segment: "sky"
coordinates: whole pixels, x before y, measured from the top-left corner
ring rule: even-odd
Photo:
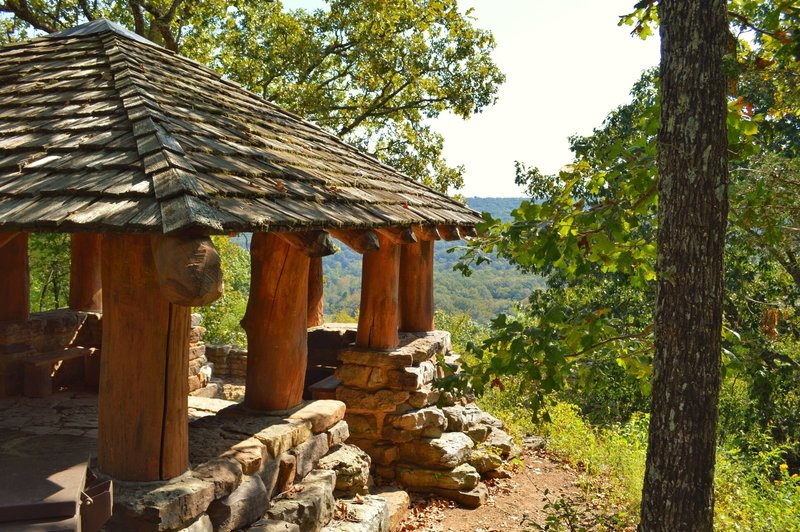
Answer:
[[[632,11],[634,0],[460,0],[459,5],[473,8],[477,26],[491,30],[497,42],[494,59],[506,76],[506,83],[499,89],[497,103],[467,121],[453,115],[444,115],[433,121],[433,127],[445,137],[445,156],[450,164],[463,164],[465,168],[465,186],[459,192],[468,197],[518,197],[524,194],[514,183],[514,162],[519,161],[551,174],[572,160],[567,138],[572,134],[590,134],[615,107],[628,101],[630,89],[642,71],[659,63],[659,44],[657,36],[644,40],[630,36],[630,26],[617,27],[619,16]]]
[[[498,45],[492,57],[508,78],[498,91],[496,104],[466,121],[448,113],[430,121],[433,128],[445,136],[444,154],[449,164],[465,166],[464,187],[457,191],[467,197],[518,197],[524,195],[514,182],[514,161],[538,167],[545,173],[553,173],[572,160],[567,138],[572,134],[590,134],[612,109],[628,101],[631,87],[644,70],[658,64],[659,46],[657,35],[644,41],[630,35],[630,26],[617,27],[619,16],[633,10],[634,0],[458,0],[463,10],[472,8],[475,26],[492,31]],[[325,6],[321,0],[284,0],[284,6],[311,8]]]

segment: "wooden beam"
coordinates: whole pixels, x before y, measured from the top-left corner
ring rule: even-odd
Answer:
[[[434,330],[434,298],[433,291],[434,241],[426,240],[418,243],[401,246],[399,288],[400,310],[400,330],[408,332],[424,332]]]
[[[363,257],[361,299],[356,340],[356,346],[377,349],[391,349],[399,346],[399,303],[398,294],[400,246],[393,243],[384,231],[378,231],[380,249],[365,253]]]
[[[356,252],[360,254],[371,251],[376,251],[379,247],[378,238],[374,231],[366,230],[352,230],[328,229],[328,232],[335,238],[339,240]]]
[[[3,231],[5,232],[0,232],[0,249],[7,243],[22,233],[16,232],[7,232]]]
[[[461,239],[461,237],[458,233],[458,228],[454,225],[437,225],[437,231],[441,236],[443,240],[448,241],[456,241]]]
[[[426,240],[434,241],[441,240],[441,237],[437,230],[436,226],[424,225],[416,225],[412,226],[412,230],[417,238],[418,241],[428,241]]]
[[[119,480],[142,481],[165,480],[182,474],[188,467],[188,354],[190,319],[190,308],[170,303],[158,289],[158,276],[149,235],[104,235],[102,244],[103,308],[102,351],[98,403],[98,464],[101,471]]]
[[[23,321],[28,319],[30,312],[29,287],[28,235],[24,233],[0,233],[0,239],[5,240],[5,244],[0,249],[0,322],[7,321]]]
[[[152,237],[151,244],[160,287],[165,298],[172,303],[189,307],[197,307],[206,305],[220,298],[224,292],[223,276],[219,254],[210,238],[205,236],[194,237],[157,235]]]
[[[308,352],[307,340],[308,286],[310,258],[276,233],[254,233],[251,242],[251,286],[247,308],[242,324],[248,339],[248,360],[244,403],[248,408],[259,411],[285,410],[298,405],[302,399]]]
[[[71,237],[71,253],[69,306],[72,310],[95,312],[102,312],[101,250],[102,235],[94,233],[73,233]]]
[[[324,324],[324,299],[323,276],[323,266],[321,257],[314,257],[310,259],[308,282],[308,299],[307,322],[307,327],[314,327]]]
[[[382,234],[391,242],[395,244],[408,244],[417,242],[417,238],[413,231],[410,227],[390,227],[386,228],[382,228],[375,230],[379,233]]]
[[[331,237],[326,231],[304,231],[300,232],[285,232],[275,233],[293,247],[310,257],[321,257],[331,255],[336,252],[336,246]]]
[[[478,235],[476,228],[473,226],[458,226],[457,229],[458,233],[462,240],[470,240],[477,237]]]

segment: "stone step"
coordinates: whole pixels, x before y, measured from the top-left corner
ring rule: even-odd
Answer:
[[[392,486],[383,486],[373,490],[372,494],[383,498],[387,501],[389,516],[389,531],[394,532],[399,530],[402,523],[408,515],[410,507],[410,498],[407,492],[396,487]]]
[[[268,519],[296,524],[301,532],[317,532],[330,522],[334,513],[335,500],[333,494],[336,479],[336,475],[333,471],[323,470],[314,470],[305,477],[301,482],[291,489],[272,500],[271,506],[265,514]]]
[[[335,518],[321,530],[325,532],[390,532],[390,517],[388,504],[385,498],[379,496],[367,495],[349,499],[341,499],[337,501],[336,506]]]

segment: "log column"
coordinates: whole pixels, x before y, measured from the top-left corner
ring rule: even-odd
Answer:
[[[98,409],[98,466],[104,473],[122,480],[148,481],[173,478],[188,469],[188,355],[190,320],[190,307],[169,303],[162,293],[149,237],[141,235],[104,235],[102,245],[102,307],[104,312],[101,369]]]
[[[90,233],[74,233],[71,237],[71,261],[69,307],[74,310],[96,312],[102,312],[101,251],[102,235]]]
[[[310,259],[308,283],[308,310],[307,327],[313,327],[323,325],[324,321],[324,300],[323,277],[323,266],[321,257],[313,257]]]
[[[433,286],[434,241],[430,240],[422,240],[412,244],[405,244],[401,246],[399,291],[400,303],[400,330],[408,332],[424,332],[434,330],[434,305]]]
[[[0,321],[23,321],[28,319],[30,311],[29,290],[28,235],[24,233],[6,233],[0,233]]]
[[[385,233],[378,232],[379,250],[365,252],[363,257],[361,299],[356,345],[360,347],[379,349],[392,349],[399,345],[398,329],[399,325],[399,311],[398,288],[400,256],[400,247],[391,240]]]
[[[309,256],[290,244],[283,238],[274,233],[254,233],[251,244],[251,286],[247,309],[242,324],[248,339],[248,357],[245,399],[245,407],[260,411],[286,410],[301,403],[307,362],[307,327],[309,272]]]

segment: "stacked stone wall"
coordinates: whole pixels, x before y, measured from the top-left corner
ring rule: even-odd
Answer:
[[[0,397],[11,397],[23,394],[24,366],[26,360],[38,355],[57,352],[70,347],[81,347],[101,349],[102,339],[102,315],[98,313],[75,311],[68,308],[32,314],[26,321],[0,322]],[[208,384],[212,376],[213,366],[205,356],[206,347],[202,340],[205,330],[201,325],[201,315],[193,314],[189,342],[189,392],[200,393]],[[99,377],[99,357],[92,357],[91,361],[76,359],[65,361],[54,375],[54,388],[74,386],[96,388]]]
[[[351,437],[349,441],[369,454],[375,467],[375,472],[382,477],[395,480],[408,489],[436,493],[471,507],[480,506],[486,499],[486,487],[480,483],[481,477],[492,476],[502,465],[504,459],[518,452],[516,447],[497,419],[481,411],[476,405],[450,397],[443,397],[431,386],[436,378],[456,369],[458,356],[452,352],[449,332],[435,331],[430,333],[401,335],[401,347],[390,351],[376,351],[350,346],[340,351],[339,358],[342,364],[336,371],[336,377],[342,382],[336,391],[336,397],[347,405],[346,419],[350,428]]]
[[[101,316],[95,313],[78,312],[66,309],[31,314],[27,321],[0,322],[0,397],[10,397],[22,394],[25,360],[30,357],[74,346],[91,347],[99,348],[101,343]]]
[[[214,364],[209,361],[207,357],[207,347],[202,340],[206,330],[202,325],[202,316],[199,314],[192,314],[192,319],[189,340],[189,372],[188,376],[189,384],[189,393],[195,395],[204,395],[211,396],[216,395],[217,389],[215,385],[207,394],[203,392],[210,383],[215,369]]]
[[[144,483],[115,481],[115,501],[114,514],[107,528],[126,530],[198,530],[231,531],[252,526],[256,522],[281,527],[294,523],[302,530],[320,530],[333,518],[336,489],[341,488],[349,494],[365,488],[369,467],[369,456],[352,455],[361,451],[343,444],[350,434],[343,418],[346,407],[339,401],[319,401],[307,403],[282,415],[261,415],[248,412],[239,405],[228,401],[194,397],[189,402],[192,420],[189,433],[190,472],[169,481]],[[367,469],[347,467],[357,460],[365,461]]]

